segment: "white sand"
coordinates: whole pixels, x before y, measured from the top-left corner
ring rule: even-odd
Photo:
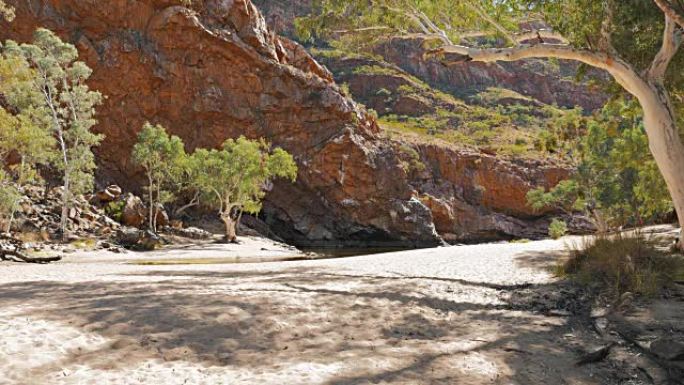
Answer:
[[[191,256],[218,257],[229,255],[270,257],[294,252],[250,240],[241,246],[209,250],[188,249],[172,253],[76,255],[52,266],[0,263],[0,384],[343,384],[600,384],[603,379],[590,369],[573,367],[575,355],[565,318],[545,316],[514,306],[520,291],[506,285],[533,284],[529,291],[542,290],[554,279],[548,271],[565,247],[563,241],[552,241],[451,247],[328,260],[206,265],[142,266],[125,263],[132,260]]]

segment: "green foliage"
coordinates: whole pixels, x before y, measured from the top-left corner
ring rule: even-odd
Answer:
[[[174,193],[178,191],[187,157],[182,140],[176,136],[169,136],[163,126],[146,123],[138,136],[138,140],[132,151],[132,160],[144,169],[147,179],[146,191],[148,206],[150,210],[149,219],[149,229],[156,232],[156,222],[155,207],[169,202],[174,199]]]
[[[4,0],[0,0],[0,17],[6,20],[7,21],[13,21],[15,17],[14,7],[7,5],[7,4]]]
[[[444,31],[445,35],[458,43],[460,36],[459,32],[465,30],[474,30],[490,32],[496,37],[500,37],[500,33],[494,28],[493,24],[484,20],[479,14],[488,14],[500,24],[513,29],[519,12],[504,2],[493,2],[485,0],[475,0],[467,2],[455,2],[448,0],[376,0],[372,1],[360,0],[315,0],[312,4],[312,13],[306,17],[298,18],[295,23],[297,36],[304,41],[329,40],[334,37],[350,46],[362,49],[371,47],[378,39],[399,34],[415,33],[424,33],[429,25],[422,16],[433,21],[435,25]],[[336,33],[336,31],[347,31],[347,33]]]
[[[253,213],[259,212],[261,208],[261,201],[265,194],[264,185],[274,178],[281,177],[294,181],[296,177],[297,167],[292,156],[279,147],[269,153],[269,145],[264,140],[259,141],[249,140],[242,136],[236,140],[230,139],[225,142],[220,150],[197,149],[191,156],[191,166],[202,171],[194,173],[194,180],[190,183],[193,187],[201,192],[206,202],[218,209],[220,213],[227,213],[236,208],[242,211]]]
[[[619,297],[622,293],[629,292],[647,295],[657,294],[664,287],[670,284],[684,265],[680,257],[672,256],[658,248],[655,240],[648,240],[641,234],[627,235],[620,233],[616,235],[592,237],[586,240],[583,244],[575,246],[571,251],[571,257],[556,270],[562,275],[567,275],[584,284],[591,286],[597,285],[610,291],[615,297]]]
[[[104,210],[108,217],[113,219],[118,222],[121,222],[122,220],[123,213],[126,203],[124,200],[117,200],[108,203],[104,206]]]
[[[577,171],[572,180],[563,182],[548,192],[538,188],[529,192],[527,198],[529,204],[535,209],[541,210],[546,207],[559,206],[567,211],[576,210],[583,210],[592,217],[599,229],[603,230],[624,225],[641,225],[650,223],[664,217],[673,210],[669,192],[650,153],[644,149],[648,148],[648,141],[644,130],[639,107],[634,101],[616,100],[607,105],[602,112],[589,121],[587,134],[580,140],[576,150]]]
[[[417,150],[410,146],[406,144],[401,144],[398,146],[398,150],[400,157],[400,161],[401,165],[405,172],[409,173],[414,172],[421,172],[426,169],[426,165],[422,161],[420,155]]]
[[[571,212],[575,207],[575,203],[580,192],[580,187],[576,180],[566,180],[560,182],[552,189],[547,192],[542,186],[531,190],[527,193],[527,202],[533,209],[539,211],[549,207],[558,207]]]
[[[350,97],[352,96],[350,91],[349,84],[347,83],[343,83],[341,84],[340,85],[340,90],[343,96]]]
[[[14,214],[17,210],[19,206],[19,202],[22,197],[22,195],[9,175],[4,171],[0,169],[0,223],[3,228],[0,228],[0,231],[9,232]]]
[[[200,195],[202,201],[217,210],[226,227],[226,237],[228,241],[235,242],[237,225],[243,212],[256,213],[260,212],[267,185],[275,178],[286,178],[294,182],[297,174],[297,166],[292,156],[280,147],[270,151],[270,145],[263,140],[249,140],[242,136],[236,140],[230,139],[225,142],[220,150],[197,149],[188,159],[187,163],[190,188]]]
[[[49,126],[49,116],[46,109],[41,104],[41,96],[33,84],[36,74],[25,59],[3,49],[0,59],[0,92],[8,103],[8,109],[0,107],[0,159],[6,159],[10,154],[18,159],[18,163],[6,166],[0,173],[0,215],[5,225],[5,230],[9,230],[11,226],[13,217],[22,196],[19,190],[28,185],[38,183],[40,178],[36,168],[39,164],[47,164],[55,159],[56,151],[56,143]]]
[[[549,226],[548,231],[549,236],[553,239],[558,239],[562,237],[566,234],[568,230],[567,225],[564,221],[554,218]]]
[[[364,66],[357,67],[352,70],[355,75],[385,75],[394,76],[400,74],[394,69],[385,67],[378,65],[362,65]]]
[[[65,236],[67,229],[66,215],[74,195],[86,192],[92,189],[95,165],[94,156],[91,149],[102,141],[103,137],[90,131],[97,122],[94,117],[95,107],[101,103],[102,96],[99,92],[91,91],[86,83],[92,72],[85,63],[77,61],[78,53],[74,46],[64,42],[51,31],[39,28],[34,34],[33,44],[19,44],[8,40],[2,50],[5,57],[29,68],[31,73],[31,82],[17,82],[26,85],[13,88],[15,97],[9,99],[10,104],[31,115],[31,124],[37,121],[48,125],[57,142],[60,153],[58,157],[54,157],[52,163],[63,175],[63,184],[62,230]]]

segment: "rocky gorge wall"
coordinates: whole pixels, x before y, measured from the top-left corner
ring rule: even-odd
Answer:
[[[579,105],[587,112],[603,107],[607,99],[607,95],[597,89],[593,89],[574,80],[578,66],[575,62],[561,60],[550,66],[549,61],[533,59],[512,63],[490,63],[468,62],[445,67],[437,59],[424,59],[425,47],[431,45],[423,35],[392,38],[377,46],[374,51],[387,62],[396,66],[436,88],[446,92],[460,95],[492,87],[507,88],[546,104],[572,108]],[[290,37],[295,35],[294,18],[307,15],[312,10],[312,0],[254,0],[255,4],[264,14],[269,25],[280,33]],[[592,77],[607,79],[607,74],[591,69],[586,74]]]
[[[579,66],[576,62],[560,60],[553,67],[547,60],[532,59],[511,63],[500,62],[494,63],[466,62],[445,67],[437,59],[424,59],[425,47],[425,38],[420,36],[403,38],[394,38],[377,47],[376,52],[388,62],[396,65],[411,74],[444,91],[456,94],[493,87],[507,88],[546,104],[570,108],[580,106],[586,111],[592,111],[601,108],[607,100],[607,96],[597,88],[593,89],[587,85],[573,80]],[[597,77],[605,77],[604,73],[591,70],[590,75]]]
[[[411,173],[411,182],[422,200],[431,210],[438,233],[448,242],[473,242],[517,238],[535,239],[546,236],[552,210],[536,211],[526,204],[526,194],[530,189],[541,186],[548,189],[570,176],[571,170],[562,164],[546,160],[504,158],[468,149],[456,149],[436,144],[418,144],[416,148],[425,167],[421,171]],[[577,218],[565,218],[573,230],[580,231],[586,224]]]
[[[184,140],[189,149],[218,146],[227,138],[243,135],[252,138],[262,137],[292,153],[300,167],[297,184],[276,183],[267,197],[261,217],[279,236],[297,245],[434,245],[442,241],[437,231],[454,241],[527,236],[522,229],[535,224],[540,213],[531,213],[524,206],[524,192],[538,185],[553,185],[562,173],[542,173],[482,154],[457,153],[438,147],[421,147],[421,155],[430,166],[427,174],[413,175],[405,169],[393,143],[380,135],[376,120],[342,93],[327,70],[312,59],[300,45],[270,32],[263,17],[249,0],[204,0],[192,10],[180,5],[178,0],[9,0],[18,13],[15,22],[1,25],[0,38],[27,42],[37,27],[48,27],[78,47],[82,57],[94,71],[90,85],[107,96],[103,106],[99,107],[97,131],[106,135],[104,143],[96,150],[99,165],[98,180],[100,184],[118,183],[126,189],[140,189],[140,173],[128,155],[144,122],[160,123]]]
[[[30,41],[33,30],[40,26],[49,28],[77,46],[83,59],[94,71],[90,85],[107,96],[104,105],[98,109],[97,131],[106,134],[106,139],[96,151],[99,164],[98,180],[103,183],[117,183],[128,189],[140,188],[140,172],[131,162],[129,154],[144,121],[162,124],[185,141],[188,149],[219,146],[226,138],[242,135],[252,138],[262,137],[294,154],[300,168],[297,184],[278,183],[265,203],[265,220],[279,227],[287,239],[300,244],[348,241],[429,245],[439,242],[429,210],[412,196],[412,190],[388,145],[376,139],[378,128],[374,120],[349,99],[342,95],[327,70],[317,64],[299,45],[271,33],[259,11],[247,0],[205,0],[193,11],[172,0],[107,1],[91,0],[23,0],[8,2],[16,7],[17,20],[2,26],[1,38]]]

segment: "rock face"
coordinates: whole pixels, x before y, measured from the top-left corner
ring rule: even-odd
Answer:
[[[53,188],[46,192],[44,188],[31,187],[22,190],[23,195],[18,210],[15,214],[15,220],[11,229],[27,234],[39,235],[44,241],[49,241],[51,235],[58,234],[60,227],[61,201],[62,187]],[[69,211],[67,221],[70,234],[77,238],[105,237],[119,229],[120,225],[109,217],[102,208],[91,203],[92,199],[82,196],[76,196],[73,201],[73,206]]]
[[[312,0],[253,0],[253,2],[263,14],[269,26],[274,33],[290,37],[294,37],[294,20],[296,17],[308,14],[312,8]]]
[[[559,61],[556,69],[543,60],[529,60],[513,63],[485,63],[469,62],[449,67],[445,67],[435,60],[425,60],[423,56],[425,39],[418,36],[407,38],[395,38],[388,42],[377,47],[376,51],[383,59],[439,89],[461,95],[465,92],[493,87],[507,88],[536,99],[546,104],[556,104],[563,107],[574,107],[578,105],[589,112],[602,107],[607,99],[606,95],[574,81],[577,64],[570,61]],[[312,0],[255,0],[255,3],[264,14],[268,24],[282,34],[294,36],[294,18],[310,14]],[[601,77],[606,75],[590,69],[590,75]],[[383,110],[371,106],[378,112]],[[358,66],[350,62],[352,67]]]
[[[190,10],[173,0],[106,1],[84,0],[9,0],[18,13],[15,22],[2,25],[1,38],[30,42],[32,33],[39,26],[49,28],[77,46],[82,57],[94,71],[90,85],[108,97],[98,112],[99,125],[95,129],[107,136],[104,143],[96,150],[100,167],[98,179],[101,183],[117,183],[127,190],[136,190],[140,185],[140,171],[132,165],[129,155],[137,134],[145,121],[162,124],[172,133],[183,138],[189,150],[199,147],[216,147],[228,138],[243,135],[253,138],[262,137],[294,154],[300,168],[297,185],[277,183],[265,202],[264,219],[287,239],[299,244],[352,242],[427,245],[439,243],[429,210],[417,199],[390,146],[377,138],[378,125],[368,114],[340,92],[328,71],[319,65],[296,43],[276,36],[269,31],[262,16],[249,0],[205,0]]]
[[[541,186],[548,189],[569,176],[570,169],[547,161],[529,160],[509,160],[471,150],[459,150],[433,144],[416,145],[416,148],[425,167],[423,171],[412,173],[412,183],[418,192],[422,200],[432,212],[438,233],[448,242],[466,242],[512,238],[538,238],[546,235],[549,219],[539,217],[550,212],[535,212],[526,203],[526,194],[530,189]],[[576,225],[570,223],[571,227],[579,230]]]
[[[593,90],[586,85],[578,83],[572,79],[577,69],[577,64],[570,61],[558,61],[557,68],[553,69],[547,62],[540,60],[528,60],[512,63],[490,63],[468,62],[447,67],[443,66],[439,61],[433,59],[425,60],[423,56],[425,39],[420,37],[395,38],[377,47],[376,52],[389,62],[398,66],[407,72],[447,92],[463,93],[463,91],[483,89],[490,87],[499,87],[513,90],[523,95],[531,97],[549,105],[553,104],[571,108],[577,106],[589,111],[602,108],[608,97],[597,89]],[[594,76],[603,76],[599,71],[591,71]]]
[[[100,168],[98,178],[100,185],[117,184],[127,191],[139,191],[142,173],[132,165],[129,155],[137,134],[146,121],[162,124],[185,141],[189,151],[198,147],[218,147],[225,139],[242,135],[252,138],[262,137],[292,153],[300,166],[297,184],[276,182],[267,197],[261,219],[284,239],[298,245],[339,244],[356,245],[434,245],[442,242],[436,230],[452,241],[529,236],[524,229],[538,218],[525,207],[524,195],[531,186],[553,184],[564,175],[562,170],[541,169],[535,165],[517,165],[492,157],[427,146],[418,149],[428,167],[420,174],[406,169],[394,143],[381,137],[375,119],[343,94],[328,71],[308,55],[300,45],[270,32],[263,17],[249,0],[204,0],[192,9],[178,5],[179,0],[10,0],[18,16],[12,24],[1,24],[0,38],[30,41],[32,33],[39,26],[50,28],[78,47],[83,59],[94,71],[90,85],[108,97],[98,111],[97,131],[107,135],[103,145],[96,150]],[[421,107],[414,101],[405,101],[407,110]]]

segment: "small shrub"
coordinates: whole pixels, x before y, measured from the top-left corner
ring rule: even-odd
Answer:
[[[405,84],[398,87],[397,91],[402,94],[411,94],[418,93],[421,91],[420,90],[410,85],[406,84]]]
[[[343,95],[347,97],[351,97],[351,93],[350,91],[349,84],[347,83],[342,83],[340,86],[340,91],[342,94]]]
[[[548,229],[549,236],[554,239],[558,239],[565,235],[567,232],[567,225],[564,221],[556,219],[553,219]]]
[[[645,295],[653,295],[676,279],[678,274],[684,266],[681,256],[676,256],[658,248],[653,240],[648,240],[642,234],[630,235],[617,234],[593,237],[579,246],[575,246],[571,251],[571,257],[564,263],[558,267],[557,272],[561,275],[567,275],[586,285],[598,285],[601,289],[606,289],[616,296],[629,292]]]
[[[401,163],[402,168],[408,173],[416,171],[417,172],[421,172],[426,169],[426,165],[421,161],[420,154],[413,148],[405,144],[401,144],[398,149],[400,153]]]
[[[524,238],[520,239],[514,239],[509,241],[509,243],[516,244],[525,244],[531,242],[530,239]]]
[[[97,245],[97,240],[95,239],[88,238],[86,239],[82,239],[71,242],[71,246],[77,249],[84,250],[90,250],[94,249]]]
[[[527,145],[527,140],[524,138],[519,137],[515,139],[514,144],[517,146],[523,146]]]
[[[105,214],[116,221],[121,222],[124,208],[126,203],[124,200],[117,200],[119,201],[114,201],[107,203],[104,207]]]

